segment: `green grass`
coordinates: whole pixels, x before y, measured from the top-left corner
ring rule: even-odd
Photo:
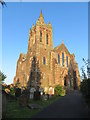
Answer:
[[[36,110],[32,110],[27,107],[20,107],[18,103],[18,101],[16,102],[12,102],[8,104],[7,113],[6,114],[6,118],[30,118],[31,116],[32,115],[38,111]]]
[[[14,102],[9,102],[8,105],[6,114],[6,118],[30,118],[38,112],[41,110],[39,109],[30,109],[27,107],[20,107],[18,103],[18,101]],[[46,101],[38,100],[39,101],[30,100],[30,103],[35,103],[40,105],[41,107],[42,105],[42,108],[48,107],[47,106],[55,101],[59,98],[61,97],[59,97],[53,96],[52,98]]]

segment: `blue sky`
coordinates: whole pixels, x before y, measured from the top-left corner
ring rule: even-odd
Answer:
[[[23,2],[21,3],[7,3],[7,7],[3,8],[2,11],[2,71],[7,75],[7,79],[4,81],[8,84],[12,83],[13,81],[14,75],[15,77],[16,71],[17,61],[21,52],[24,53],[26,53],[28,48],[29,30],[32,26],[33,24],[35,25],[37,18],[38,20],[42,7],[42,10],[44,18],[44,22],[48,23],[50,21],[52,25],[53,29],[53,45],[54,47],[60,44],[61,44],[62,40],[63,39],[66,46],[70,53],[74,53],[75,55],[76,60],[79,66],[79,70],[83,65],[82,58],[88,59],[88,3],[86,2],[78,3],[80,2],[74,3],[69,3],[71,2],[65,3],[27,3]]]
[[[90,2],[88,4],[88,59],[90,60]],[[90,69],[90,61],[89,62],[88,66]],[[90,72],[89,75],[88,77],[90,77]],[[89,71],[90,71],[90,70],[89,69]]]

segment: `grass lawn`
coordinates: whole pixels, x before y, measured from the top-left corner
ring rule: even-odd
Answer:
[[[14,102],[9,102],[8,105],[6,114],[6,118],[30,118],[38,112],[41,110],[39,109],[30,109],[27,107],[20,107],[18,103],[18,101]],[[36,103],[42,106],[42,108],[44,108],[48,106],[48,105],[52,103],[59,98],[61,97],[53,96],[53,97],[46,101],[38,100],[39,101],[30,100],[30,103]]]

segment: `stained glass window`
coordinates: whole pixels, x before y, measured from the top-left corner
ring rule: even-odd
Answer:
[[[68,56],[66,56],[67,68],[68,66]]]
[[[40,30],[40,42],[42,42],[42,32]]]
[[[64,66],[64,53],[62,53],[62,66]]]
[[[60,64],[60,55],[58,53],[58,64]]]
[[[48,34],[46,34],[46,44],[48,44]]]
[[[46,62],[45,57],[43,57],[43,63],[45,66]]]

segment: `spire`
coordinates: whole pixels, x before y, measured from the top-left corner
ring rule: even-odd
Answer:
[[[41,11],[39,18],[39,21],[42,23],[44,23],[44,17],[43,19],[42,8]]]
[[[43,16],[42,11],[42,7],[41,9],[41,14],[39,15]]]
[[[64,44],[64,40],[62,40],[62,44]]]

